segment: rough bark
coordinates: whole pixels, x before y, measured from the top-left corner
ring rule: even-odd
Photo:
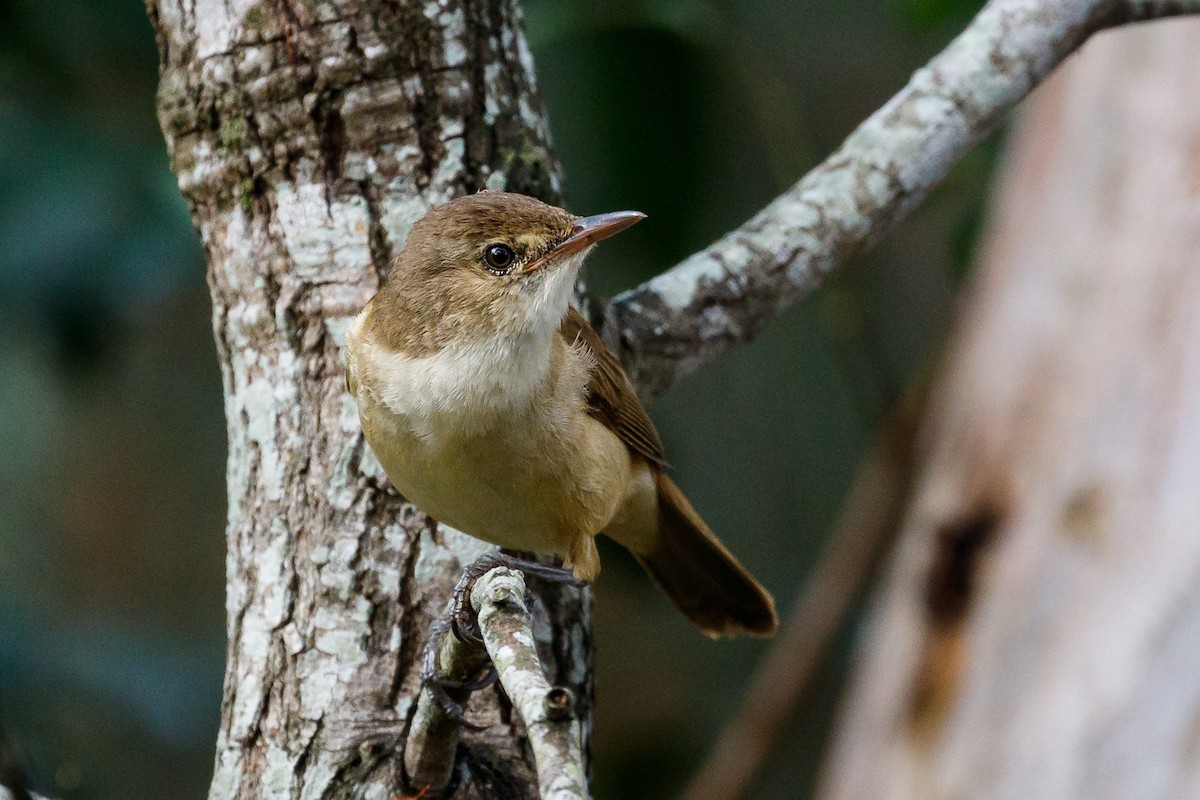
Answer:
[[[392,491],[363,441],[340,361],[343,329],[376,289],[394,249],[429,205],[484,187],[507,188],[557,200],[558,176],[515,3],[449,0],[433,4],[352,0],[317,4],[286,0],[152,0],[147,4],[161,51],[159,115],[172,163],[205,247],[228,422],[228,663],[211,798],[394,798],[404,790],[399,746],[418,690],[417,665],[432,615],[442,609],[459,566],[480,554],[478,543],[434,523]],[[537,792],[522,733],[495,691],[479,693],[470,713],[495,725],[464,737],[466,772],[458,796],[526,798]],[[588,714],[588,608],[575,594],[547,590],[549,623],[537,631],[557,682],[576,689],[585,726]]]
[[[1200,301],[1200,21],[1185,21],[1102,37],[1045,88],[1014,137],[977,283],[926,424],[925,462],[891,573],[879,595],[846,714],[835,742],[822,797],[835,800],[948,799],[1194,798],[1200,795]]]

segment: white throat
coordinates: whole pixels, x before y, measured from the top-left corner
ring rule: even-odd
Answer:
[[[523,413],[547,378],[553,341],[566,310],[585,251],[572,257],[569,262],[555,267],[531,292],[524,305],[524,317],[505,330],[473,339],[452,341],[434,354],[415,357],[364,342],[361,357],[375,378],[365,387],[394,414],[405,418],[412,430],[424,439],[484,432],[509,415]]]

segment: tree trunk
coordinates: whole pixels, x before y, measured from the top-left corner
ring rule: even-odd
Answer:
[[[159,115],[174,168],[206,250],[229,432],[227,605],[229,650],[212,798],[394,798],[404,792],[399,748],[418,688],[417,665],[431,617],[441,611],[462,564],[481,552],[481,544],[434,523],[396,494],[364,444],[353,403],[345,391],[341,357],[342,331],[375,290],[409,227],[430,205],[483,187],[508,188],[556,200],[559,181],[517,7],[513,2],[473,0],[311,3],[298,0],[149,0],[161,57]],[[494,725],[465,739],[460,797],[521,798],[536,796],[536,783],[517,724],[493,691],[478,693],[469,713]],[[544,590],[550,624],[538,632],[559,682],[575,687],[587,729],[590,655],[587,596]]]
[[[923,463],[894,564],[879,594],[821,796],[838,800],[1001,798],[1028,800],[1200,797],[1200,250],[1200,22],[1188,20],[1102,35],[1042,90],[1013,138],[981,270],[925,426]]]

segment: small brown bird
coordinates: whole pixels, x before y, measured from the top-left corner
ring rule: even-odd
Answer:
[[[595,243],[645,218],[639,212],[619,212],[582,218],[518,193],[480,192],[435,208],[414,225],[385,282],[347,331],[347,387],[356,399],[365,436],[397,490],[433,518],[502,548],[559,555],[579,579],[592,580],[601,569],[594,536],[602,531],[631,551],[680,610],[708,635],[772,634],[778,622],[772,598],[718,540],[664,470],[662,442],[621,367],[586,320],[568,304],[583,260]]]

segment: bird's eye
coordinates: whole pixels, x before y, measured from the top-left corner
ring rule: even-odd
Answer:
[[[504,274],[510,269],[515,259],[514,252],[508,246],[501,244],[489,244],[484,251],[483,258],[488,269],[499,274]]]

